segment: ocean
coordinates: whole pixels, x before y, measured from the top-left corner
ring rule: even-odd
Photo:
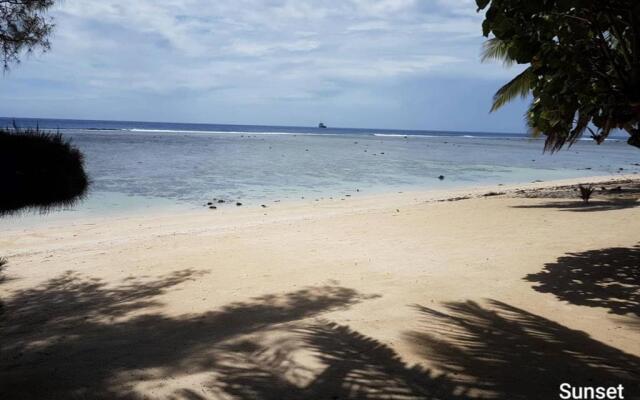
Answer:
[[[57,130],[72,141],[85,155],[86,167],[92,182],[90,192],[85,200],[70,208],[54,211],[54,214],[77,215],[98,215],[164,208],[179,209],[198,209],[213,199],[223,199],[227,203],[241,202],[247,206],[287,200],[324,198],[398,191],[456,188],[484,184],[513,183],[603,175],[640,172],[638,150],[626,144],[623,138],[610,140],[600,146],[589,140],[582,140],[569,149],[553,154],[543,154],[543,141],[520,134],[362,129],[201,124],[37,119],[15,119],[16,126]],[[12,126],[14,119],[0,117],[0,126]],[[14,221],[25,216],[12,216]]]

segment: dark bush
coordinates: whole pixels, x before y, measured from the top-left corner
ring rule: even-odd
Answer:
[[[83,156],[81,152],[59,134],[44,132],[38,129],[0,129],[0,215],[13,213],[26,208],[34,208],[44,212],[52,208],[70,206],[85,195],[89,182],[84,167]]]
[[[591,196],[595,190],[593,186],[589,185],[585,186],[581,185],[579,185],[580,196],[585,204],[588,204]]]

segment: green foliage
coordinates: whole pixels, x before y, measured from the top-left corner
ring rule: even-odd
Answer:
[[[534,97],[525,116],[533,134],[544,134],[547,138],[545,149],[553,151],[575,142],[587,129],[591,130],[593,138],[600,144],[615,129],[625,129],[630,135],[629,144],[640,147],[640,0],[477,0],[478,10],[486,10],[483,26],[483,35],[490,38],[484,48],[483,59],[499,59],[506,63],[529,64],[528,68],[496,93],[492,110],[498,109],[513,98],[531,93]]]
[[[528,68],[522,72],[498,90],[494,96],[493,105],[491,111],[494,111],[498,109],[508,102],[517,97],[526,98],[531,89],[532,82],[535,78],[531,68]]]
[[[483,46],[482,61],[497,60],[501,61],[506,66],[510,66],[514,64],[515,60],[511,59],[508,55],[509,47],[507,43],[496,38],[491,38],[486,41]]]
[[[86,192],[89,183],[84,168],[82,154],[60,135],[43,132],[39,130],[0,129],[0,215],[12,213],[25,208],[35,208],[46,212],[49,208],[67,206],[82,198]]]
[[[19,57],[23,51],[29,52],[38,47],[47,50],[50,44],[48,40],[53,28],[53,24],[50,18],[46,17],[45,13],[53,6],[55,0],[0,0],[0,56],[5,69],[7,69],[9,64],[15,62],[19,62]]]

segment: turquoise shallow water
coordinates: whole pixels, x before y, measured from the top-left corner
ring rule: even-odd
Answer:
[[[472,134],[445,132],[296,128],[113,122],[41,120],[37,122],[40,127],[57,128],[84,152],[92,184],[88,199],[72,208],[53,212],[78,216],[113,214],[159,208],[192,209],[202,207],[213,198],[242,202],[247,205],[304,198],[311,199],[357,193],[365,194],[392,191],[439,189],[487,184],[524,182],[612,174],[640,172],[640,152],[622,141],[612,140],[601,146],[585,140],[566,150],[553,155],[542,153],[542,141],[529,139],[523,136],[485,133]],[[23,127],[34,121],[19,121]],[[13,222],[24,217],[12,217]]]

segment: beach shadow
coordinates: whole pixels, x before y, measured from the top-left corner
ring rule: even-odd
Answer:
[[[424,329],[407,333],[406,337],[412,344],[415,350],[449,376],[455,384],[468,387],[472,397],[483,396],[494,399],[558,399],[560,384],[566,382],[576,386],[624,386],[626,398],[637,398],[640,394],[640,358],[626,353],[591,338],[584,332],[573,330],[545,318],[498,301],[490,300],[486,308],[474,302],[446,303],[444,312],[416,305],[416,309],[424,318]]]
[[[443,399],[458,400],[467,399],[465,387],[452,382],[447,376],[416,366],[409,366],[389,347],[346,326],[322,320],[295,329],[297,344],[266,348],[256,343],[245,344],[245,350],[226,353],[231,357],[219,371],[221,378],[214,384],[218,390],[239,399],[266,399],[270,400],[293,399],[338,399]],[[313,372],[295,362],[295,355],[301,351],[305,351],[314,357],[318,365]]]
[[[6,300],[0,322],[0,399],[139,399],[135,386],[146,381],[168,382],[175,376],[207,373],[216,374],[220,360],[229,359],[228,342],[249,335],[317,316],[328,311],[344,308],[373,297],[360,294],[351,289],[338,286],[310,287],[284,294],[261,296],[246,302],[231,303],[215,311],[170,317],[155,310],[161,303],[158,297],[170,290],[181,290],[180,285],[201,275],[201,271],[183,270],[153,281],[132,278],[117,286],[110,286],[97,279],[88,279],[70,272],[32,289],[15,291]],[[207,398],[189,388],[183,388],[171,396],[186,399]],[[191,296],[186,290],[183,296]]]
[[[512,206],[512,208],[525,209],[557,209],[562,211],[583,212],[612,211],[633,208],[640,206],[640,201],[633,199],[613,199],[611,200],[594,200],[586,204],[580,201],[554,201],[541,204]]]
[[[163,294],[184,289],[180,285],[205,273],[200,271],[182,270],[154,280],[130,279],[115,287],[71,272],[31,289],[15,291],[6,300],[6,311],[0,320],[0,399],[105,399],[128,400],[145,398],[136,387],[150,383],[143,391],[164,398],[198,400],[217,398],[266,399],[464,399],[489,397],[501,399],[557,398],[557,383],[563,379],[575,384],[624,384],[628,394],[639,383],[640,360],[561,325],[519,309],[493,301],[488,309],[471,302],[448,304],[444,313],[416,305],[426,324],[424,329],[406,334],[417,352],[436,367],[440,372],[406,364],[390,346],[345,326],[326,320],[323,314],[378,297],[336,285],[310,287],[282,294],[268,295],[230,304],[210,312],[172,316],[157,312]],[[170,386],[174,378],[187,378],[182,387]],[[156,394],[168,389],[167,396]]]
[[[628,314],[640,317],[640,245],[629,248],[611,248],[574,253],[558,258],[557,262],[546,264],[541,272],[526,276],[525,280],[535,283],[534,289],[540,292],[553,294],[559,299],[576,305],[607,308],[610,313],[621,315]]]

